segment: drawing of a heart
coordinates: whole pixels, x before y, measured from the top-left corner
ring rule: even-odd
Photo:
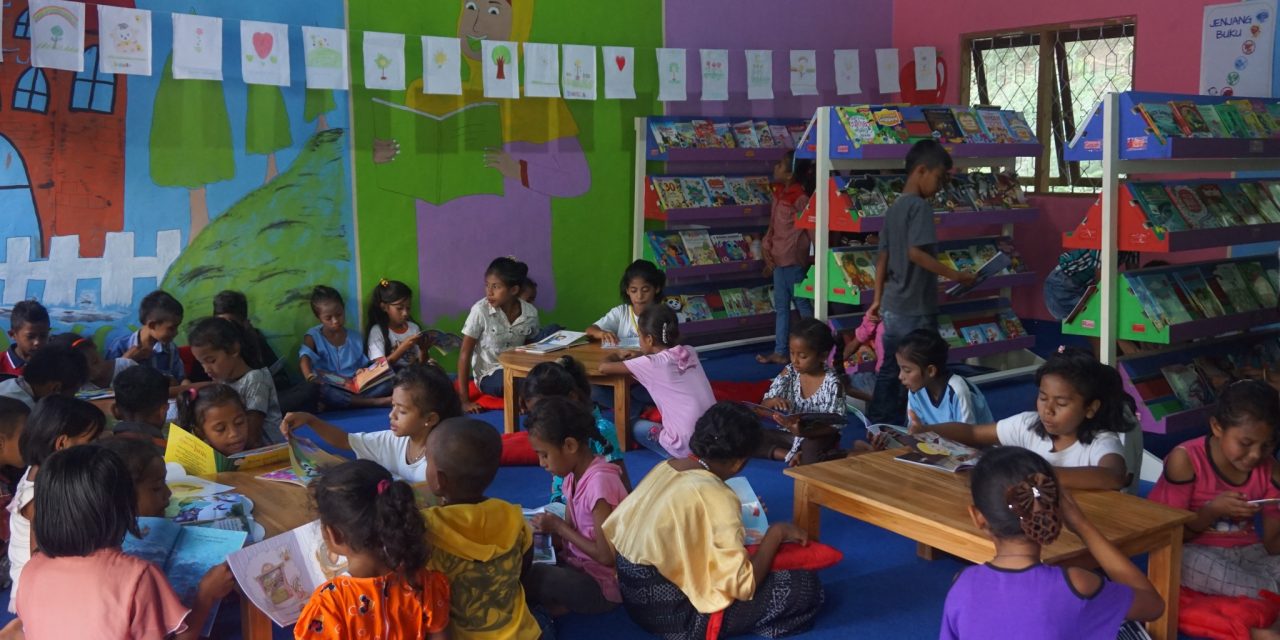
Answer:
[[[624,69],[626,65],[626,57],[620,55],[615,57],[615,62],[618,69],[620,71]]]
[[[252,42],[255,52],[259,58],[266,59],[271,52],[273,47],[273,36],[269,33],[261,32],[253,33]]]

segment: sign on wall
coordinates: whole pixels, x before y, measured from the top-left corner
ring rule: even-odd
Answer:
[[[1245,2],[1206,6],[1204,10],[1200,78],[1200,93],[1209,95],[1270,96],[1272,89],[1272,64],[1277,4],[1275,0],[1252,0]]]

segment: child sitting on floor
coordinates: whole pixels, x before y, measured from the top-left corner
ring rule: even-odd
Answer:
[[[13,490],[25,466],[22,458],[19,443],[31,410],[25,403],[11,398],[0,397],[0,509],[6,509],[14,497]],[[5,514],[0,514],[0,545],[7,545],[11,537],[10,528],[10,518]],[[10,585],[7,551],[0,559],[0,589],[7,589]]]
[[[847,393],[856,399],[869,403],[872,398],[871,392],[874,388],[876,374],[883,362],[883,325],[879,318],[865,313],[862,320],[851,336],[847,336],[845,345],[842,352],[842,359],[846,367],[853,367],[865,361],[874,361],[873,371],[854,373]]]
[[[773,381],[762,402],[764,406],[788,413],[810,413],[845,414],[847,376],[841,367],[827,365],[837,343],[827,324],[812,318],[801,318],[790,330],[788,349],[790,362]],[[821,461],[838,448],[841,432],[830,427],[810,431],[803,437],[798,436],[801,424],[794,422],[786,426],[790,432],[773,429],[763,429],[758,457],[773,460],[782,460],[792,464],[809,464]]]
[[[250,321],[247,298],[242,292],[224,289],[213,298],[212,314],[236,324],[241,330],[244,338],[243,355],[251,368],[265,368],[271,372],[276,389],[282,413],[297,411],[316,411],[320,389],[312,384],[295,384],[288,371],[284,359],[278,356],[260,330]],[[187,374],[194,381],[194,371]]]
[[[633,434],[636,442],[661,456],[681,458],[689,455],[689,441],[697,419],[716,402],[709,383],[696,351],[679,343],[678,321],[673,310],[663,304],[652,304],[643,311],[638,319],[641,353],[630,352],[609,354],[608,361],[600,364],[600,372],[607,375],[630,374],[648,390],[662,415],[661,424],[643,419],[636,421]]]
[[[997,553],[989,563],[965,568],[955,580],[947,596],[940,636],[943,640],[1004,637],[1114,640],[1124,620],[1150,621],[1163,614],[1165,603],[1146,576],[1085,517],[1070,494],[1056,482],[1054,468],[1034,453],[1019,447],[1006,445],[986,453],[980,459],[970,481],[973,504],[969,509],[973,522],[993,539]],[[1078,535],[1110,581],[1084,568],[1042,565],[1041,551],[1057,539],[1063,525]]]
[[[972,446],[1020,446],[1039,454],[1056,467],[1059,480],[1065,488],[1121,490],[1129,482],[1120,434],[1137,426],[1132,413],[1133,400],[1124,392],[1120,377],[1114,368],[1100,363],[1089,353],[1078,349],[1061,349],[1036,371],[1036,382],[1038,387],[1037,410],[1014,415],[993,424],[972,425],[956,422],[925,426],[917,419],[912,419],[910,429],[912,433],[931,431],[949,439]]]
[[[123,357],[107,360],[102,357],[92,339],[81,336],[75,333],[62,333],[48,340],[50,345],[57,345],[77,350],[85,357],[89,373],[89,381],[82,387],[82,391],[95,392],[111,389],[115,376],[127,369],[135,367],[137,363],[127,358]]]
[[[271,374],[266,368],[252,369],[243,358],[244,337],[240,329],[230,321],[215,316],[198,320],[188,333],[188,341],[194,357],[214,382],[228,385],[238,392],[246,407],[251,441],[283,442],[279,427],[282,416],[275,386]]]
[[[392,407],[389,430],[364,433],[348,433],[338,426],[320,419],[311,414],[299,412],[286,415],[280,429],[287,437],[306,425],[319,437],[333,447],[354,451],[357,458],[371,460],[391,471],[395,477],[414,484],[426,481],[426,456],[428,435],[441,421],[461,416],[460,401],[447,374],[436,365],[414,365],[402,369],[396,376],[392,393]]]
[[[163,453],[166,445],[166,434],[168,425],[166,419],[169,407],[167,378],[158,371],[149,367],[133,367],[122,372],[113,383],[115,397],[112,411],[117,421],[112,428],[112,432],[116,437],[143,440]]]
[[[40,549],[27,566],[21,591],[17,591],[17,610],[26,634],[32,638],[168,638],[188,640],[197,639],[213,607],[235,587],[234,578],[225,562],[206,572],[199,585],[193,610],[183,606],[158,565],[123,553],[120,545],[127,531],[139,536],[134,488],[127,467],[115,453],[96,447],[76,446],[49,456],[40,474],[36,509],[41,516],[34,521]]]
[[[599,340],[605,345],[619,345],[634,349],[639,347],[638,316],[650,305],[661,301],[666,281],[666,274],[649,260],[636,260],[630,264],[623,273],[619,287],[623,303],[612,308],[594,324],[587,328],[586,332],[591,338]],[[653,400],[642,385],[632,385],[631,390],[630,418],[634,419],[648,406],[652,406]],[[613,391],[611,387],[599,386],[593,390],[592,401],[609,411],[613,408]]]
[[[589,614],[602,613],[612,609],[621,599],[613,569],[614,553],[601,529],[604,522],[628,493],[622,481],[620,469],[595,453],[590,445],[603,442],[594,420],[583,405],[566,397],[551,397],[541,401],[531,410],[526,420],[531,446],[537,454],[540,465],[555,477],[564,479],[566,519],[547,513],[535,515],[531,522],[536,530],[555,536],[565,549],[558,565],[536,564],[529,569],[526,582],[530,603],[545,606],[554,616],[569,612]]]
[[[11,344],[0,359],[0,373],[20,377],[27,362],[44,344],[48,340],[50,331],[50,320],[47,309],[36,300],[24,300],[16,303],[10,313],[10,328],[8,332]]]
[[[344,408],[350,406],[390,406],[391,381],[377,384],[356,394],[336,388],[320,379],[320,374],[329,373],[348,378],[369,364],[362,341],[358,334],[345,327],[345,305],[338,291],[328,286],[321,285],[314,287],[310,300],[311,311],[322,324],[308,329],[299,352],[300,368],[307,381],[319,386],[321,402],[328,408]]]
[[[262,441],[252,439],[245,404],[239,394],[231,386],[215,383],[198,389],[189,389],[181,394],[178,401],[178,423],[225,457],[262,446]]]
[[[499,397],[504,395],[503,371],[497,355],[502,351],[525,344],[538,332],[539,318],[537,308],[519,297],[528,275],[528,266],[510,257],[500,257],[491,262],[485,274],[486,296],[472,306],[462,329],[463,339],[458,358],[457,383],[464,411],[470,414],[482,409],[470,400],[469,384],[473,379],[482,394]]]
[[[982,392],[962,376],[950,372],[948,368],[949,344],[933,329],[920,329],[907,334],[899,343],[895,357],[900,371],[899,379],[908,392],[908,408],[924,425],[954,422],[973,424],[988,424],[995,421]]]
[[[163,517],[170,500],[172,493],[166,482],[167,471],[165,461],[161,453],[144,441],[119,437],[107,437],[96,441],[94,445],[115,453],[125,464],[133,483],[136,497],[138,517]]]
[[[531,563],[532,533],[519,506],[483,495],[496,475],[502,446],[501,439],[492,427],[475,419],[451,418],[434,427],[428,439],[427,485],[440,500],[440,504],[423,510],[430,553],[426,568],[443,572],[448,578],[451,593],[450,620],[454,640],[535,640],[542,634],[527,605],[522,581]]]
[[[142,327],[137,331],[118,338],[108,343],[105,357],[109,360],[123,357],[157,369],[169,377],[171,387],[183,382],[186,376],[184,367],[176,346],[173,342],[184,317],[184,308],[173,296],[162,290],[157,290],[145,295],[140,304],[138,320]]]
[[[412,291],[405,283],[399,281],[382,279],[374,289],[367,315],[369,326],[367,337],[367,354],[370,359],[385,357],[396,370],[415,363],[422,364],[427,362],[430,343],[417,323],[413,322],[411,309]]]
[[[87,382],[89,375],[88,366],[83,354],[77,350],[49,344],[38,351],[27,364],[21,376],[0,381],[0,397],[8,397],[20,400],[32,408],[39,399],[54,395],[61,395],[71,397]]]
[[[294,638],[421,638],[443,640],[448,637],[450,589],[443,573],[425,568],[428,556],[423,523],[412,488],[372,461],[356,460],[330,469],[313,484],[313,495],[327,549],[346,558],[349,575],[329,580],[318,587],[303,609],[294,628]]]

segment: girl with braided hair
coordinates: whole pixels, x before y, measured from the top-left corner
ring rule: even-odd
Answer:
[[[973,471],[970,484],[973,504],[968,508],[974,523],[994,540],[996,555],[990,562],[965,569],[957,577],[946,598],[940,639],[1013,637],[1043,639],[1082,639],[1113,640],[1125,620],[1147,621],[1159,617],[1164,611],[1164,601],[1144,574],[1088,521],[1070,494],[1058,485],[1055,470],[1042,456],[1017,446],[1003,446],[985,453]],[[1107,577],[1076,567],[1047,566],[1041,563],[1041,549],[1056,540],[1064,526],[1080,537]]]
[[[715,403],[710,384],[694,350],[679,343],[679,328],[675,312],[663,304],[652,304],[644,309],[637,320],[640,351],[610,354],[609,360],[600,364],[600,373],[608,375],[630,374],[649,392],[662,415],[662,423],[642,419],[635,422],[633,437],[642,446],[664,457],[684,458],[690,455],[689,443],[697,419]]]

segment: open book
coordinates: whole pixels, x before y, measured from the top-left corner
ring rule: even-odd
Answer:
[[[1012,259],[1010,255],[999,250],[989,260],[978,268],[975,274],[976,279],[970,286],[959,283],[954,284],[946,290],[947,295],[957,296],[966,294],[987,279],[1004,271],[1012,265]]]
[[[280,443],[242,452],[229,456],[225,456],[215,450],[208,444],[175,424],[170,424],[164,459],[167,463],[172,462],[181,465],[188,474],[196,476],[207,476],[226,471],[247,470],[273,464],[278,464],[288,460],[287,443]]]
[[[324,541],[319,521],[317,520],[238,551],[226,559],[244,595],[279,626],[291,626],[297,621],[302,609],[316,588],[328,580],[347,573],[347,559],[330,551]]]
[[[388,162],[374,164],[378,187],[437,205],[462,197],[479,194],[504,195],[503,174],[485,165],[485,150],[502,148],[502,120],[499,106],[492,102],[471,103],[447,114],[435,115],[383,100],[374,98],[372,108],[374,136],[380,140],[393,141],[399,148],[398,154]]]
[[[632,350],[637,351],[640,349],[640,345],[638,337],[619,341],[615,343],[601,343],[601,348],[608,350]]]
[[[384,356],[376,359],[368,366],[358,370],[350,377],[344,377],[331,372],[320,372],[320,379],[329,385],[352,394],[358,394],[392,377],[394,373],[390,364]]]
[[[766,425],[804,437],[828,433],[833,429],[840,429],[846,426],[848,419],[846,415],[838,413],[789,413],[774,409],[759,404],[743,401],[739,403],[744,405],[759,417]],[[796,430],[792,430],[788,425],[796,424]]]
[[[563,330],[555,333],[537,342],[515,348],[519,351],[540,354],[548,353],[585,343],[589,340],[586,333],[582,332]]]
[[[458,335],[434,329],[428,329],[423,331],[419,334],[424,336],[430,341],[432,348],[443,354],[460,350],[462,342],[462,338]]]
[[[953,473],[973,467],[982,453],[978,450],[942,437],[933,433],[909,434],[906,429],[895,425],[874,424],[867,427],[868,434],[873,436],[885,433],[890,441],[889,447],[905,447],[909,450],[895,458],[900,461],[939,469]]]
[[[304,437],[294,435],[289,438],[289,452],[290,466],[259,475],[260,479],[292,483],[304,487],[323,474],[326,469],[344,463],[346,459],[323,450],[312,441]]]
[[[762,540],[769,525],[763,504],[749,482],[745,477],[738,476],[729,479],[725,482],[737,495],[741,504],[743,524],[746,532],[745,544],[757,544]]]
[[[160,567],[183,604],[189,607],[195,606],[199,582],[209,570],[243,547],[247,537],[246,532],[199,527],[185,527],[163,518],[142,517],[137,520],[142,538],[127,534],[121,547],[125,553],[148,561]],[[201,637],[209,637],[220,600],[210,613]]]
[[[551,535],[535,531],[532,544],[533,563],[554,565],[558,562]],[[523,515],[526,521],[531,521],[532,517],[541,513],[550,513],[562,519],[566,518],[566,506],[561,503],[552,503],[541,507],[530,509],[522,509]]]

